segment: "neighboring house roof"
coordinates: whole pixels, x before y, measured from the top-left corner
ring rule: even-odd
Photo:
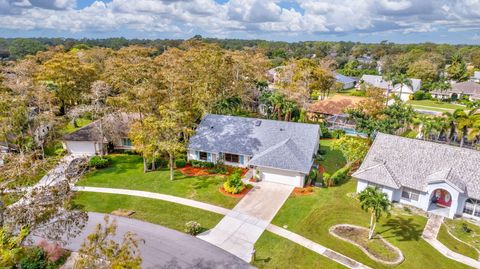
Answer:
[[[350,77],[346,76],[336,73],[334,73],[336,81],[344,84],[348,84],[357,82],[357,79]]]
[[[468,81],[464,82],[463,82],[452,84],[450,92],[451,91],[457,93],[467,94],[470,95],[480,95],[480,84],[474,82]]]
[[[309,124],[240,117],[209,114],[204,117],[198,127],[194,136],[190,138],[188,148],[194,150],[198,150],[217,153],[215,152],[238,154],[249,156],[253,156],[249,164],[255,165],[308,173],[312,163],[312,158],[315,153],[314,151],[318,143],[319,132],[319,126],[314,124]]]
[[[473,77],[475,79],[480,79],[480,71],[475,71]]]
[[[115,133],[114,135],[120,137],[128,137],[128,133],[130,129],[130,123],[139,116],[135,114],[123,113],[116,113],[118,114],[109,115],[103,118],[103,122],[105,130],[109,129],[109,132],[105,131],[104,136],[106,140]],[[63,136],[63,141],[99,141],[101,138],[100,120],[97,120],[67,135]]]
[[[391,177],[398,185],[422,191],[424,191],[429,183],[439,182],[443,181],[453,186],[462,191],[467,192],[468,196],[476,199],[480,199],[480,169],[477,168],[480,163],[480,151],[426,141],[378,133],[367,155],[359,169],[352,175],[360,179],[392,187]],[[381,162],[388,168],[389,176],[377,167]]]
[[[360,102],[366,99],[361,97],[352,96],[334,95],[333,97],[323,100],[315,102],[309,105],[308,110],[310,112],[325,114],[332,115],[340,114],[344,113],[345,109],[352,108],[356,107]]]
[[[376,75],[363,75],[360,80],[375,87],[381,88],[387,90],[385,89],[390,89],[394,91],[399,91],[400,89],[400,84],[396,84],[392,89],[392,83],[393,82],[384,80],[382,76]],[[404,85],[403,92],[405,88],[409,88],[412,92],[415,92],[419,90],[421,86],[421,80],[419,79],[410,78],[411,83],[413,87],[411,87]]]

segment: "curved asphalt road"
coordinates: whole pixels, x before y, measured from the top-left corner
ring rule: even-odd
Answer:
[[[211,268],[228,268],[226,269],[254,268],[239,258],[213,245],[195,237],[161,226],[129,218],[114,216],[110,216],[117,221],[117,232],[114,239],[120,241],[124,234],[129,231],[134,233],[146,242],[140,244],[140,250],[142,258],[142,268],[166,268],[170,269]],[[81,234],[69,241],[65,248],[75,251],[79,249],[85,237],[94,231],[96,223],[104,223],[104,214],[96,213],[89,213],[89,220]]]

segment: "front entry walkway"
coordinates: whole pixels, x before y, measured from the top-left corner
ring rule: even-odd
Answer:
[[[212,229],[198,236],[198,237],[219,247],[222,248],[248,262],[251,261],[255,243],[270,223],[273,218],[289,196],[294,187],[275,183],[265,182],[260,182],[239,202],[233,210],[229,213]]]

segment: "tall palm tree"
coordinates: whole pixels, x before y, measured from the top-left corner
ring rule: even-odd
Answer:
[[[480,113],[478,113],[480,109],[480,108],[475,108],[477,109],[474,109],[469,112],[469,116],[471,123],[470,130],[468,131],[467,138],[469,141],[473,141],[474,140],[480,136]]]
[[[275,93],[269,97],[269,98],[274,108],[273,110],[273,114],[277,113],[277,119],[280,120],[282,119],[282,107],[284,106],[284,102],[285,102],[284,98],[281,94]]]
[[[406,86],[407,86],[411,87],[413,91],[412,84],[411,78],[410,80],[406,74],[404,74],[400,73],[393,76],[391,82],[392,80],[392,86],[395,87],[396,85],[400,85],[400,91],[399,95],[401,99],[404,84]]]
[[[284,102],[283,106],[283,110],[285,114],[285,121],[290,121],[292,113],[297,107],[295,102],[289,101],[288,100]]]
[[[358,197],[360,201],[361,208],[367,212],[371,212],[369,239],[373,239],[376,224],[378,220],[379,220],[383,213],[386,213],[388,217],[390,214],[390,210],[392,205],[386,194],[381,191],[375,187],[368,187],[359,193]]]
[[[468,113],[461,109],[457,109],[453,114],[456,124],[456,129],[457,133],[461,138],[460,143],[460,147],[463,147],[465,141],[465,137],[468,133],[468,131],[473,125],[473,123],[471,117],[473,115],[471,111]]]
[[[456,129],[456,120],[452,112],[444,112],[443,114],[445,122],[445,125],[447,125],[447,144],[450,144],[452,140],[454,137]]]

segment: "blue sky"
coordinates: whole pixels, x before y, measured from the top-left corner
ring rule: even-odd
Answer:
[[[387,40],[399,43],[411,43],[426,42],[468,44],[480,44],[480,1],[472,0],[350,0],[346,1],[334,0],[110,0],[106,1],[82,0],[0,0],[0,37],[51,37],[98,38],[113,37],[140,38],[189,38],[198,33],[206,37],[258,39],[292,41],[318,40],[376,42]]]

